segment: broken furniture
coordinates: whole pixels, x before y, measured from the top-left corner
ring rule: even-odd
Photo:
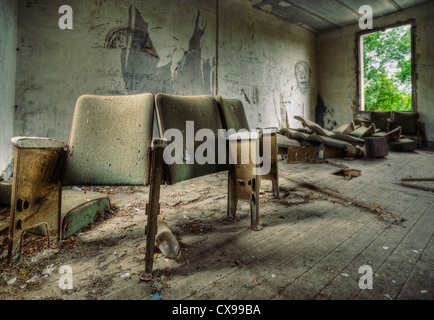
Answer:
[[[303,118],[299,116],[294,116],[294,119],[300,121],[305,128],[309,128],[313,132],[320,136],[327,137],[333,139],[349,142],[352,144],[363,145],[363,139],[359,136],[362,134],[357,133],[356,135],[344,134],[345,130],[334,132],[325,129],[320,126],[314,122]],[[352,129],[351,133],[355,132]],[[353,127],[354,129],[354,124]]]
[[[400,141],[392,145],[390,149],[397,151],[409,151],[411,148],[413,143],[409,140],[415,141],[416,145],[419,146],[426,141],[426,136],[425,132],[424,125],[421,121],[417,112],[407,112],[393,111],[390,122],[391,130],[400,127],[401,129],[401,134]]]
[[[236,209],[238,200],[243,200],[249,202],[251,215],[251,229],[260,230],[259,217],[259,188],[261,180],[268,179],[272,180],[274,195],[278,194],[277,165],[277,154],[276,133],[272,130],[257,130],[240,132],[236,130],[248,126],[243,107],[241,101],[209,96],[183,96],[158,93],[155,97],[155,105],[158,130],[160,138],[154,139],[151,151],[151,167],[149,201],[146,208],[147,215],[146,238],[145,271],[142,279],[146,280],[151,278],[154,257],[155,239],[157,231],[157,217],[160,211],[159,206],[160,187],[162,183],[171,184],[196,178],[209,174],[225,171],[229,171],[228,176],[228,191],[227,214],[233,220],[236,216]],[[260,163],[251,150],[259,149],[259,155],[266,147],[270,147],[270,173],[258,174]],[[168,154],[172,155],[175,150],[175,155],[170,163],[164,159]],[[228,129],[232,129],[236,132],[227,136],[222,135],[224,131],[231,133]],[[206,161],[196,159],[198,155],[202,156],[206,154]],[[168,148],[169,137],[174,139],[170,145],[176,144],[172,147]],[[206,153],[203,145],[205,137],[207,141]],[[175,131],[181,133],[181,137],[176,137]],[[247,162],[242,161],[247,152]],[[180,148],[181,152],[177,154],[175,148]],[[177,138],[182,140],[174,144]]]
[[[356,169],[346,168],[341,168],[343,169],[339,169],[333,172],[332,174],[336,175],[340,175],[344,177],[346,180],[350,180],[354,177],[358,177],[361,176],[361,171]]]
[[[236,132],[240,132],[244,130],[251,131],[247,120],[242,102],[238,99],[227,99],[217,95],[216,99],[223,125],[226,130],[233,130]],[[279,148],[286,150],[290,145],[294,145],[294,141],[289,139],[285,136],[274,131],[274,128],[270,128],[270,141],[265,141],[263,136],[259,147],[264,147],[264,142],[270,143],[271,153],[271,167],[269,173],[261,176],[261,180],[270,180],[272,183],[272,187],[274,196],[277,197],[279,192],[278,187],[278,165],[277,156]],[[242,146],[240,144],[236,150],[242,150]],[[234,137],[237,137],[233,135],[231,141],[235,141]],[[259,154],[263,154],[261,149]],[[241,162],[235,162],[238,164]],[[264,132],[259,130],[259,132]]]
[[[77,101],[68,145],[53,139],[18,137],[11,139],[15,149],[15,157],[11,203],[11,217],[9,231],[9,239],[8,262],[21,253],[21,239],[24,231],[33,230],[37,232],[41,224],[45,226],[45,232],[51,241],[59,240],[76,231],[93,220],[98,211],[107,209],[110,204],[108,198],[101,194],[79,191],[63,191],[61,186],[92,185],[144,185],[148,183],[149,153],[151,138],[154,100],[152,93],[127,96],[107,96],[83,95]]]
[[[324,157],[337,157],[344,156],[353,158],[362,155],[363,149],[359,146],[362,145],[364,140],[359,137],[347,135],[348,134],[335,133],[322,128],[318,124],[295,115],[294,118],[302,123],[304,127],[310,128],[315,134],[306,134],[295,131],[290,132],[292,138],[300,141],[303,140],[312,143],[320,144],[324,146]]]
[[[368,115],[369,117],[369,124],[375,126],[375,132],[371,132],[369,136],[374,137],[385,137],[388,142],[399,140],[401,133],[401,127],[391,128],[391,119],[392,111],[369,111]]]
[[[374,137],[387,137],[389,144],[389,149],[395,151],[410,151],[415,149],[424,142],[426,141],[426,137],[423,123],[420,120],[417,112],[397,111],[369,111],[362,116],[369,117],[364,123],[365,126],[374,124],[376,128],[376,132],[370,135]]]
[[[354,137],[362,139],[371,135],[375,133],[376,132],[376,128],[374,123],[371,123],[370,125],[366,127],[364,126],[360,126],[353,131],[349,133],[349,135]]]
[[[37,226],[43,224],[46,229],[49,242],[53,241],[58,239],[60,232],[60,210],[59,205],[61,197],[61,186],[60,179],[62,164],[65,158],[65,152],[66,144],[52,139],[16,137],[11,140],[15,151],[13,180],[11,198],[11,206],[9,232],[8,263],[21,248],[21,241],[24,231]]]
[[[416,189],[425,191],[429,191],[434,192],[434,188],[430,187],[432,186],[421,185],[420,183],[423,182],[433,182],[434,180],[434,178],[402,178],[401,181],[401,186],[403,186]],[[419,184],[415,184],[414,182],[418,182]],[[413,183],[408,183],[408,182],[412,182]]]
[[[270,132],[268,139],[271,154],[271,168],[268,174],[261,176],[254,173],[259,168],[258,159],[252,159],[254,152],[249,152],[255,148],[263,148],[267,132],[260,130],[253,131],[251,135],[244,138],[237,130],[248,125],[241,101],[205,96],[182,96],[159,93],[155,97],[157,122],[160,135],[163,139],[167,129],[178,129],[183,135],[182,159],[176,159],[172,164],[164,163],[164,180],[168,185],[205,175],[229,170],[228,187],[228,215],[235,219],[236,204],[237,200],[248,200],[251,206],[252,228],[259,229],[259,215],[258,208],[260,180],[271,180],[273,185],[273,192],[277,197],[278,191],[277,166],[277,149],[275,133]],[[207,130],[214,139],[213,144],[214,150],[207,150],[207,153],[214,152],[214,161],[207,161],[203,163],[199,163],[196,158],[203,142],[197,139],[197,133]],[[230,157],[235,156],[239,158],[244,150],[248,151],[247,163],[240,162],[230,163]],[[231,141],[236,141],[240,144],[248,143],[247,148],[242,148],[239,144],[235,154],[230,152]],[[233,129],[236,133],[227,137],[222,136],[223,130]],[[223,141],[223,154],[219,153],[219,145]],[[187,128],[190,121],[191,127]],[[226,138],[230,138],[227,143]],[[176,113],[176,117],[172,116]]]
[[[384,132],[389,132],[391,129],[391,118],[392,112],[390,111],[371,111],[369,112],[370,118],[370,122],[375,124],[376,128]]]
[[[367,127],[371,124],[369,112],[358,112],[356,116],[355,117],[353,122],[355,126],[362,126]]]
[[[345,135],[349,135],[363,139],[370,136],[379,137],[386,137],[390,141],[394,141],[399,139],[400,135],[400,131],[399,127],[391,129],[391,111],[370,111],[365,113],[357,115],[356,119],[348,124],[344,124],[337,128],[333,130],[333,132]]]
[[[228,216],[234,218],[237,200],[248,200],[251,205],[251,227],[259,231],[259,187],[262,178],[270,178],[273,182],[274,194],[278,194],[276,131],[264,129],[249,132],[252,136],[247,139],[238,135],[220,138],[219,133],[229,124],[221,120],[216,98],[211,96],[201,96],[187,97],[159,94],[155,97],[149,93],[135,95],[111,96],[83,95],[77,101],[68,145],[53,139],[20,137],[14,138],[15,155],[14,178],[12,184],[10,232],[8,258],[9,262],[21,253],[21,241],[24,231],[44,233],[52,240],[59,240],[91,222],[97,212],[110,206],[107,196],[94,196],[89,192],[67,190],[66,186],[119,185],[150,185],[149,200],[146,207],[147,218],[146,233],[145,277],[152,272],[157,226],[157,216],[160,211],[159,199],[160,185],[164,183],[171,184],[213,173],[228,170]],[[169,141],[159,138],[152,139],[153,131],[154,107],[160,136],[164,137],[167,129],[178,129],[185,142],[188,134],[192,147],[183,148],[179,159],[173,163],[167,163],[163,156]],[[223,141],[224,162],[195,163],[196,152],[202,146],[196,135],[202,133],[211,133],[217,150],[207,150],[207,154],[218,150],[219,143]],[[270,148],[270,172],[260,173],[259,155],[264,153],[264,148]],[[246,151],[240,144],[249,146],[247,163],[228,163],[228,155],[235,156],[239,162]],[[222,100],[222,110],[229,111],[227,101]],[[193,132],[188,132],[189,120],[194,124]],[[236,153],[228,152],[234,145],[238,147]],[[77,193],[82,197],[69,202]],[[249,150],[259,151],[256,155]],[[204,134],[201,138],[210,137]]]
[[[387,138],[383,136],[375,137],[372,136],[370,137],[365,138],[365,147],[364,152],[365,158],[381,158],[387,156],[388,154],[389,147],[388,146],[388,142]]]
[[[398,151],[410,151],[417,148],[417,142],[423,140],[424,134],[423,126],[418,119],[418,114],[413,112],[381,111],[372,111],[362,115],[365,119],[358,115],[358,125],[355,120],[348,124],[344,124],[331,131],[326,130],[315,123],[298,116],[293,117],[303,123],[303,126],[310,129],[314,134],[305,134],[299,131],[289,129],[285,129],[288,136],[299,141],[317,142],[325,146],[324,157],[345,156],[341,153],[347,153],[347,157],[361,156],[364,152],[366,158],[376,158],[385,156],[389,153],[385,149],[385,140],[389,150]],[[408,138],[406,138],[412,135],[416,134],[416,141]],[[365,118],[368,113],[370,118]],[[346,141],[349,145],[342,144]],[[366,138],[372,138],[367,142]]]

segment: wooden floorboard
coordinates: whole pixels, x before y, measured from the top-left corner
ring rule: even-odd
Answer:
[[[396,177],[407,177],[417,173],[420,165],[394,167],[382,159],[381,163],[355,161],[350,164],[352,168],[362,168],[362,178],[354,178],[348,181],[331,173],[337,169],[333,166],[321,164],[305,164],[304,170],[299,170],[285,166],[280,167],[281,172],[290,176],[323,186],[359,201],[371,205],[377,205],[382,209],[407,219],[404,226],[396,226],[380,220],[371,212],[349,205],[319,201],[312,204],[296,207],[308,214],[296,221],[277,221],[266,219],[271,224],[266,226],[273,235],[258,236],[262,231],[255,233],[244,232],[237,242],[231,240],[226,242],[231,247],[214,250],[211,265],[200,268],[200,257],[207,261],[206,255],[198,254],[195,261],[190,261],[189,266],[199,268],[197,272],[172,283],[166,293],[167,299],[277,299],[393,299],[406,296],[405,288],[409,286],[408,281],[420,273],[415,259],[407,278],[397,276],[388,283],[386,279],[390,274],[400,257],[390,253],[404,250],[403,246],[408,244],[406,239],[419,232],[417,225],[424,225],[419,220],[430,210],[433,199],[432,195],[418,190],[407,190],[397,185],[392,184]],[[358,282],[362,274],[358,272],[361,265],[370,265],[374,272],[374,290],[359,289]],[[297,183],[291,182],[280,176],[280,186],[290,187],[300,187]],[[429,248],[428,243],[432,238],[432,234],[426,234],[424,248]],[[315,210],[322,213],[315,216]],[[426,292],[433,292],[431,284],[430,289]],[[279,210],[278,215],[286,210]],[[264,215],[271,214],[265,210]],[[430,297],[429,293],[422,297]],[[432,230],[426,227],[428,233]]]
[[[433,152],[418,151],[413,153],[390,153],[386,159],[366,160],[332,159],[351,168],[361,170],[361,176],[348,180],[332,173],[340,168],[327,163],[279,164],[280,199],[273,199],[270,195],[271,184],[265,181],[261,188],[260,220],[264,227],[261,231],[251,231],[249,205],[241,202],[237,210],[238,219],[232,222],[226,218],[227,173],[222,173],[161,188],[161,214],[182,245],[179,259],[168,259],[160,253],[155,257],[153,282],[140,282],[138,278],[143,269],[145,236],[143,231],[146,220],[144,209],[148,194],[146,186],[137,193],[114,194],[113,201],[121,206],[120,215],[76,236],[80,240],[74,245],[42,250],[34,254],[41,269],[50,263],[71,265],[74,271],[75,290],[62,295],[62,299],[150,299],[156,292],[166,300],[342,300],[407,300],[411,299],[432,300],[434,296],[434,193],[400,186],[401,178],[433,176]],[[54,296],[59,293],[58,282],[60,274],[45,278],[41,285],[22,289],[17,285],[0,287],[0,298],[30,299],[35,296]],[[340,195],[405,219],[402,224],[395,224],[383,216],[285,178],[284,176],[299,179],[332,191]],[[361,289],[358,282],[366,273],[358,271],[361,266],[369,266],[373,273],[373,289]],[[17,284],[25,283],[24,275],[17,273]],[[131,280],[124,280],[119,276],[127,272],[131,273]],[[12,271],[4,271],[3,279],[14,277]],[[27,271],[21,267],[17,272]],[[295,202],[286,199],[300,200]]]

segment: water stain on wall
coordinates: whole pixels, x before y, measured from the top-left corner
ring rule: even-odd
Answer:
[[[324,127],[324,118],[327,108],[324,104],[324,102],[322,99],[320,95],[318,95],[317,100],[317,104],[315,108],[315,122],[322,127]]]
[[[280,93],[280,116],[279,126],[281,128],[288,128],[289,126],[289,122],[287,110],[283,95],[284,94]]]
[[[337,127],[337,121],[333,120],[335,112],[333,108],[326,107],[320,95],[318,95],[317,100],[317,104],[315,108],[315,122],[322,127],[326,129],[331,130]]]

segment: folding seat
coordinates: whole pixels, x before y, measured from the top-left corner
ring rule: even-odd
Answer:
[[[149,93],[135,95],[114,96],[83,95],[77,100],[68,144],[53,139],[32,137],[16,137],[12,139],[15,155],[12,187],[8,258],[9,262],[21,253],[21,241],[23,233],[27,231],[48,235],[50,242],[66,238],[93,220],[96,214],[109,208],[110,204],[108,197],[102,193],[77,191],[71,190],[71,186],[141,185],[149,184],[149,159],[152,134],[154,96]]]

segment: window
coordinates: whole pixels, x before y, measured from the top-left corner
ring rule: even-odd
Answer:
[[[376,31],[368,33],[358,34],[359,87],[359,110],[362,111],[412,111],[415,105],[413,75],[413,22],[408,22],[403,24],[390,27],[386,27]]]

